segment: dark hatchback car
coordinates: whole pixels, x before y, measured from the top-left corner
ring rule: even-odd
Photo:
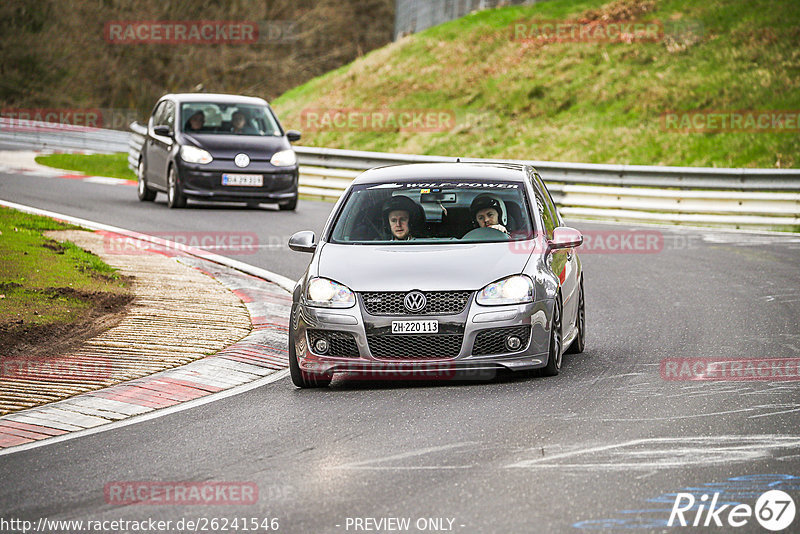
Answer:
[[[153,201],[158,191],[166,193],[169,208],[185,207],[187,198],[208,201],[223,201],[244,202],[252,206],[262,203],[277,203],[281,210],[294,210],[297,204],[298,192],[298,163],[290,142],[300,140],[300,133],[292,130],[284,131],[268,103],[259,98],[232,95],[198,94],[168,94],[158,101],[148,122],[147,132],[138,163],[138,198],[143,201]]]

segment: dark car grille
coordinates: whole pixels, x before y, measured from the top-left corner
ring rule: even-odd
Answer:
[[[329,343],[329,349],[323,356],[340,357],[346,357],[359,358],[359,352],[353,333],[324,330],[312,330],[308,329],[309,347],[315,352],[313,348],[316,341],[321,338],[326,338]]]
[[[522,351],[526,348],[529,340],[531,329],[531,325],[525,325],[521,326],[516,326],[491,329],[487,329],[480,331],[476,337],[472,354],[475,355],[488,355]],[[521,348],[516,351],[512,351],[507,348],[505,344],[505,338],[510,335],[516,335],[522,340]]]
[[[399,335],[368,335],[367,338],[370,351],[375,358],[392,359],[431,359],[454,358],[459,354],[464,334],[443,334],[417,335],[401,334]]]
[[[424,292],[427,302],[425,308],[418,312],[409,312],[404,305],[404,300],[408,292],[366,292],[361,294],[363,299],[365,310],[372,315],[451,315],[461,313],[465,308],[470,296],[471,291],[434,291],[432,292]]]

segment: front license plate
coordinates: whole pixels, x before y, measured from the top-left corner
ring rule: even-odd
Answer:
[[[263,176],[255,174],[222,174],[222,185],[235,186],[248,186],[259,187],[263,186]]]
[[[414,321],[392,321],[392,333],[395,334],[416,333],[421,334],[434,333],[438,333],[438,320],[416,320]]]

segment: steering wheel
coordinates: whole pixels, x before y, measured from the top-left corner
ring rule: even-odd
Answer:
[[[510,236],[504,232],[490,227],[480,227],[472,230],[467,233],[461,238],[462,240],[485,241],[509,240]]]

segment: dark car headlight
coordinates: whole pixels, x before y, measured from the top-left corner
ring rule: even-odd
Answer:
[[[208,164],[213,161],[213,158],[209,152],[203,149],[189,145],[181,146],[180,152],[180,156],[183,161],[190,163]]]
[[[355,296],[352,290],[345,286],[334,281],[324,278],[314,278],[309,281],[306,291],[306,303],[310,306],[314,307],[337,308],[349,308],[355,305]]]
[[[495,305],[504,305],[517,304],[531,302],[534,300],[534,287],[532,279],[525,275],[515,275],[490,283],[478,292],[476,299],[477,304],[490,306]]]

